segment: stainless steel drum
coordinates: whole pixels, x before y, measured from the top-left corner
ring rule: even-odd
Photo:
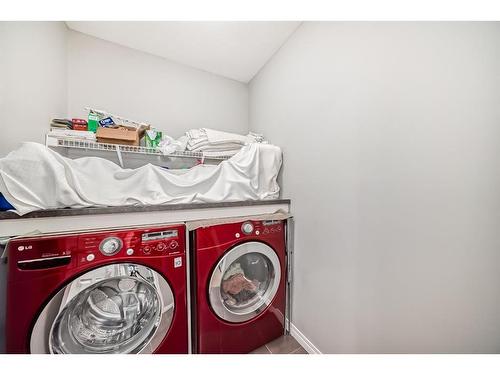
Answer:
[[[168,284],[160,275],[150,268],[135,264],[116,264],[102,267],[86,273],[63,288],[51,299],[40,315],[35,325],[31,339],[31,352],[36,353],[48,352],[57,354],[68,353],[104,354],[113,353],[141,353],[147,348],[149,352],[153,351],[166,334],[171,323],[174,307],[173,294]],[[149,345],[153,339],[155,344]],[[157,329],[161,326],[162,330]]]

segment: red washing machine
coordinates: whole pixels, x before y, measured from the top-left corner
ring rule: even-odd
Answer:
[[[193,303],[194,307],[193,328],[193,352],[206,354],[215,353],[247,353],[282,335],[284,331],[286,298],[286,261],[285,226],[283,221],[245,221],[245,222],[212,226],[197,229],[190,234],[194,244],[193,251]]]
[[[139,228],[88,233],[53,235],[14,239],[9,243],[7,293],[6,342],[7,353],[81,353],[89,354],[134,353],[188,353],[185,230],[183,224],[150,228]]]

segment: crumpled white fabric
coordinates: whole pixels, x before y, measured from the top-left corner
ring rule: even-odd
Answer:
[[[171,137],[167,135],[164,135],[162,140],[160,141],[158,145],[158,149],[164,155],[169,155],[177,151],[184,151],[185,149],[185,145],[186,144],[181,141],[176,140]]]
[[[0,160],[0,191],[20,215],[43,209],[96,207],[105,206],[150,205],[276,199],[279,195],[279,188],[277,178],[282,162],[282,154],[280,148],[274,145],[253,143],[245,146],[233,157],[215,166],[202,164],[187,170],[169,170],[149,164],[136,169],[123,169],[110,161],[95,157],[85,157],[73,160],[62,156],[38,143],[26,142],[19,148]]]

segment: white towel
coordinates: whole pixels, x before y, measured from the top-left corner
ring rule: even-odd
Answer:
[[[204,128],[202,130],[204,131],[208,140],[209,144],[213,145],[220,144],[237,144],[244,145],[250,142],[247,136],[210,129]]]

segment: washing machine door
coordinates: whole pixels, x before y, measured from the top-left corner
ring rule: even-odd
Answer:
[[[151,353],[160,345],[167,333],[172,321],[174,306],[173,292],[166,280],[154,270],[138,264],[124,263],[104,266],[85,273],[64,287],[48,302],[35,323],[30,340],[30,348],[32,353],[78,354]]]
[[[235,323],[249,320],[260,314],[272,301],[277,292],[281,277],[281,268],[279,259],[275,251],[267,245],[259,242],[246,242],[233,248],[222,257],[214,269],[209,282],[209,299],[211,307],[217,316],[226,321]]]

